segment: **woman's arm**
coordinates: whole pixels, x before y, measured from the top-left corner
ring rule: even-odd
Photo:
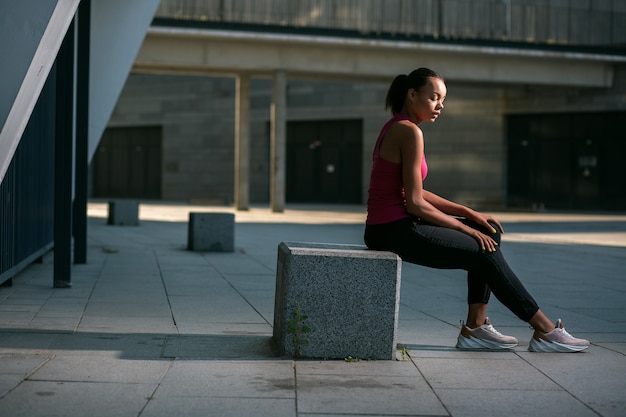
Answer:
[[[499,221],[491,216],[480,213],[466,206],[455,203],[427,190],[423,190],[424,196],[425,199],[438,209],[449,215],[463,217],[482,225],[489,230],[493,227],[488,223],[492,223],[497,226],[501,233],[504,233],[503,228]]]
[[[423,190],[424,199],[430,203],[438,209],[446,214],[454,216],[467,217],[471,216],[472,210],[465,206],[458,204],[439,196],[431,191]]]
[[[398,129],[393,132],[396,136],[400,145],[400,150],[402,165],[402,174],[406,200],[407,210],[410,214],[422,219],[427,222],[461,231],[475,238],[484,250],[495,251],[497,244],[492,238],[466,225],[454,216],[460,216],[474,219],[473,211],[468,208],[444,199],[423,189],[421,173],[421,162],[423,158],[423,136],[421,131],[414,123],[399,124]],[[487,224],[489,230],[491,228],[485,219],[479,223]]]

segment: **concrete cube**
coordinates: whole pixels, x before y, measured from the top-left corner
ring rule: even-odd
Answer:
[[[130,200],[117,200],[109,202],[108,213],[108,224],[110,225],[139,226],[139,202]]]
[[[400,296],[401,272],[401,260],[395,253],[369,250],[364,246],[294,242],[282,242],[278,249],[273,336],[280,354],[305,358],[343,359],[349,356],[360,359],[374,359],[389,360],[395,358]]]
[[[234,252],[234,226],[235,222],[233,213],[193,213],[189,213],[188,234],[188,249],[194,251]]]

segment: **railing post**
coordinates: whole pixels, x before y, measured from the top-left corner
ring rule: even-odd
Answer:
[[[76,84],[76,145],[75,168],[75,191],[73,213],[74,257],[74,263],[84,265],[87,261],[87,211],[88,177],[88,151],[89,141],[88,137],[89,129],[88,121],[89,111],[89,55],[91,0],[81,0],[78,11],[78,20]]]
[[[72,22],[66,34],[56,59],[56,122],[55,137],[54,222],[54,259],[53,284],[54,288],[66,288],[71,286],[72,190],[73,158],[74,89],[74,62],[75,22]]]

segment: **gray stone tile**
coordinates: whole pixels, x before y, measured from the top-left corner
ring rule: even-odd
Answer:
[[[29,332],[19,331],[11,332],[9,329],[4,331],[0,332],[0,353],[39,354],[47,354],[47,352],[55,342],[63,334],[52,332]]]
[[[74,333],[60,335],[51,347],[55,354],[78,355],[107,356],[112,356],[122,358],[132,358],[155,359],[161,358],[165,343],[166,334],[153,334],[149,333],[141,334],[107,333]]]
[[[7,373],[0,373],[0,412],[2,412],[1,398],[21,383],[26,376],[21,374]]]
[[[391,377],[395,376],[404,377],[411,377],[420,376],[419,372],[415,366],[411,361],[367,361],[349,362],[340,360],[324,361],[319,361],[297,360],[294,365],[297,372],[298,377],[303,377],[311,375],[326,375],[330,376],[334,375],[349,376],[380,376]]]
[[[80,317],[39,317],[39,316],[31,320],[27,328],[34,330],[47,330],[61,332],[63,331],[68,332],[74,331],[78,325],[80,321]]]
[[[595,343],[594,341],[594,345],[605,348],[612,351],[620,353],[626,356],[626,342],[614,343]],[[623,335],[619,335],[623,337],[619,337],[623,340],[624,339]]]
[[[48,354],[33,354],[11,353],[0,353],[0,375],[9,374],[26,375],[35,370],[49,359],[52,356]]]
[[[275,358],[276,355],[271,336],[267,335],[260,336],[254,335],[208,335],[204,336],[171,336],[167,338],[166,345],[163,354],[165,358],[194,359],[250,359],[255,358],[260,359]]]
[[[165,371],[170,365],[170,361],[162,360],[143,360],[113,357],[109,356],[79,355],[57,355],[46,363],[28,378],[31,380],[67,382],[69,381],[78,382],[138,383],[157,384]]]
[[[551,318],[562,317],[569,331],[594,342],[588,353],[568,355],[533,354],[525,351],[532,331],[492,297],[488,313],[497,329],[520,338],[520,346],[512,352],[465,352],[454,349],[460,320],[466,318],[465,271],[439,270],[403,263],[400,315],[399,342],[407,345],[410,361],[295,361],[271,356],[268,351],[273,311],[277,249],[279,241],[333,242],[362,244],[362,224],[304,225],[282,220],[289,213],[265,215],[273,221],[237,224],[235,254],[201,254],[185,251],[186,223],[142,222],[141,228],[114,229],[104,223],[90,229],[89,265],[73,267],[73,288],[60,290],[51,289],[51,258],[44,264],[32,264],[14,282],[13,288],[0,288],[0,392],[10,392],[0,400],[0,415],[66,416],[137,415],[146,403],[143,415],[218,415],[296,416],[296,375],[298,379],[298,415],[417,415],[503,415],[498,411],[515,409],[515,415],[565,415],[569,417],[589,415],[619,416],[626,407],[622,399],[626,372],[626,313],[623,302],[626,280],[620,279],[626,266],[625,249],[583,244],[586,238],[578,235],[576,244],[536,242],[544,237],[536,231],[517,233],[517,241],[506,241],[504,250],[510,263]],[[73,328],[81,302],[94,307],[82,319],[75,334]],[[163,383],[152,398],[158,371],[165,372]],[[111,381],[82,383],[58,381],[54,378]],[[54,358],[23,383],[22,379],[50,358]],[[104,245],[117,249],[117,254],[102,251]],[[151,381],[128,385],[123,379]],[[322,212],[317,217],[336,217],[336,213]],[[438,403],[427,383],[432,386],[443,404]],[[165,304],[171,303],[175,323]],[[159,367],[172,363],[167,372]],[[37,376],[55,381],[36,381]],[[102,370],[111,367],[111,376]]]
[[[124,333],[146,333],[169,334],[176,334],[177,330],[175,325],[171,319],[166,319],[162,317],[142,317],[138,318],[128,317],[102,317],[90,316],[82,319],[78,327],[78,331],[85,332]]]
[[[488,360],[492,359],[497,360],[508,360],[513,359],[512,355],[519,353],[527,352],[528,343],[521,341],[519,346],[507,351],[467,351],[458,349],[453,346],[443,346],[421,345],[407,344],[406,346],[410,358],[417,360],[421,358],[459,359],[467,359]]]
[[[607,343],[626,343],[626,332],[622,332],[615,330],[616,331],[606,333],[604,332],[578,332],[574,333],[574,336],[588,339],[592,344],[596,344],[601,345]]]
[[[505,415],[513,415],[517,417],[535,417],[539,416],[562,417],[587,417],[598,416],[594,411],[565,391],[513,389],[495,389],[483,390],[478,382],[464,389],[435,389],[436,393],[452,416],[475,417],[501,417]]]
[[[271,398],[254,398],[212,397],[164,396],[158,395],[150,401],[140,416],[145,417],[167,417],[184,415],[186,417],[207,417],[260,416],[283,417],[294,417],[301,414],[296,414],[295,399]]]
[[[471,386],[478,386],[482,389],[549,390],[557,390],[561,388],[542,372],[512,352],[460,352],[448,357],[428,358],[411,358],[434,389],[446,388],[451,389],[464,389]]]
[[[299,413],[311,413],[361,415],[379,414],[404,415],[437,415],[446,416],[447,412],[427,383],[421,376],[408,377],[402,376],[349,375],[297,375],[298,409]]]
[[[264,320],[252,306],[237,294],[234,290],[230,290],[211,295],[210,297],[187,296],[170,296],[170,300],[172,312],[177,322],[186,322],[190,321],[197,322],[203,320],[207,322],[237,322],[258,323]]]
[[[251,323],[225,322],[192,321],[186,320],[181,323],[177,319],[177,328],[181,336],[190,335],[240,335],[263,336],[272,337],[272,326],[266,322]]]
[[[523,353],[522,357],[561,387],[586,404],[603,416],[622,416],[626,407],[626,399],[624,387],[626,383],[626,362],[623,354],[598,347],[592,345],[587,352],[572,354],[538,354],[529,352]]]
[[[100,383],[53,382],[47,381],[25,381],[5,396],[0,399],[0,410],[3,415],[14,417],[76,417],[87,416],[91,417],[134,416],[138,415],[156,388],[155,384]]]
[[[28,315],[32,317],[40,310],[40,306],[36,304],[14,304],[8,301],[3,301],[0,305],[0,311],[2,314],[0,320],[4,320],[9,315],[6,313],[11,313],[18,314],[22,313],[26,316]]]
[[[10,328],[22,327],[26,328],[35,316],[36,313],[32,312],[16,312],[12,311],[10,312],[3,312],[0,318],[0,326],[5,327],[12,327]]]
[[[253,275],[273,272],[265,266],[257,262],[251,262],[250,258],[236,250],[235,253],[228,253],[224,254],[218,253],[204,253],[203,255],[209,264],[213,266],[223,274],[240,274]]]
[[[224,274],[224,279],[227,281],[240,291],[269,291],[273,294],[275,289],[276,277],[276,273],[266,273],[264,274],[251,274],[247,275],[241,274]]]
[[[169,304],[166,298],[149,301],[137,300],[134,302],[108,302],[94,301],[90,302],[85,311],[84,315],[88,317],[146,317],[171,319],[171,313]]]
[[[192,361],[183,360],[175,362],[164,378],[155,395],[158,399],[178,396],[199,397],[241,397],[258,398],[295,398],[295,387],[293,366],[291,361],[285,360],[244,361]]]
[[[414,414],[391,414],[387,413],[381,414],[363,414],[343,413],[339,414],[331,413],[317,414],[319,413],[302,413],[298,412],[298,417],[321,417],[319,416],[328,417],[349,417],[353,416],[380,417],[423,417],[422,415]],[[448,414],[442,414],[441,417],[448,417]],[[438,417],[433,415],[428,417]]]
[[[75,317],[80,318],[85,308],[86,302],[73,302],[73,299],[66,299],[60,300],[56,300],[47,302],[41,307],[37,313],[37,318],[62,318]]]
[[[415,320],[402,318],[403,309],[401,305],[400,312],[400,316],[398,334],[398,343],[405,345],[431,346],[434,348],[439,348],[454,347],[459,331],[459,327],[444,323],[439,320],[427,319],[419,319]]]

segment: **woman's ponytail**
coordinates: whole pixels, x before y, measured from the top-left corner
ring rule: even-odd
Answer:
[[[391,109],[393,116],[401,112],[404,105],[407,92],[411,88],[418,91],[426,84],[429,78],[435,78],[444,79],[437,73],[427,68],[422,67],[412,71],[409,75],[401,74],[395,77],[390,86],[386,98],[386,109]]]
[[[405,74],[400,74],[393,80],[388,90],[386,98],[386,102],[385,109],[391,109],[393,115],[399,114],[404,105],[404,101],[409,87],[408,79],[409,77]]]

